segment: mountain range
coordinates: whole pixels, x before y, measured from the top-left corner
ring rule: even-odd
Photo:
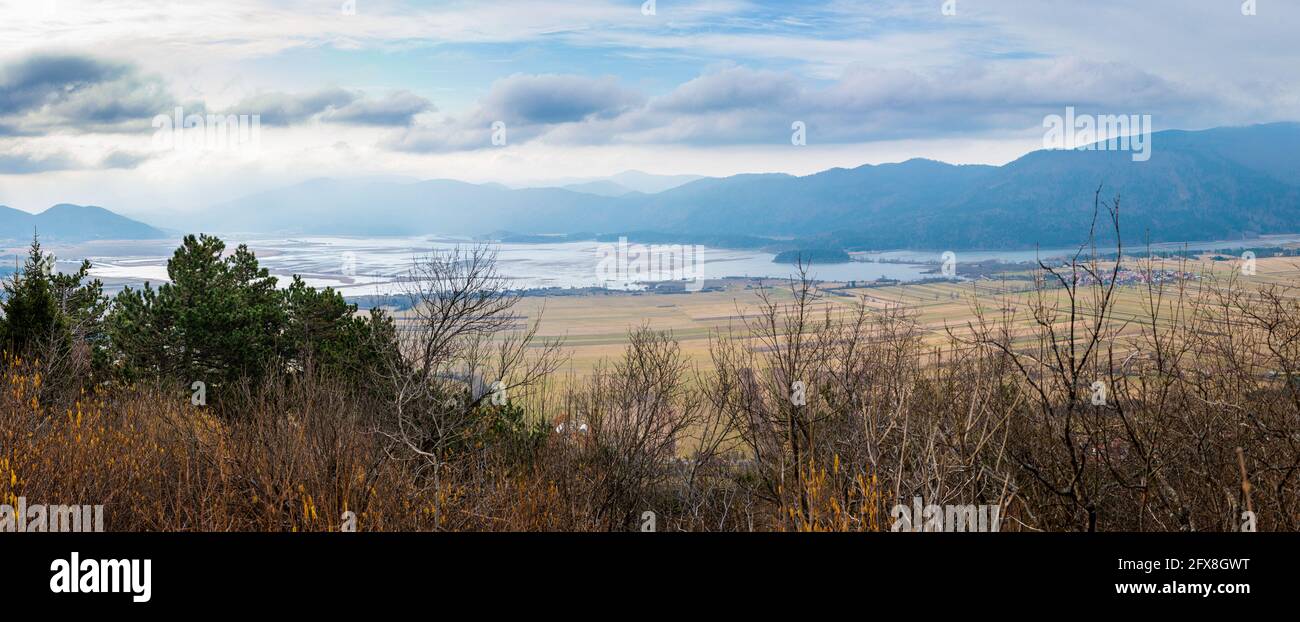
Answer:
[[[1137,163],[1128,152],[1092,150],[1037,150],[1003,166],[953,165],[927,160],[830,170],[804,177],[753,175],[701,180],[642,200],[635,210],[655,216],[663,230],[689,232],[725,230],[735,234],[828,238],[840,246],[860,248],[1007,248],[1066,245],[1081,242],[1088,232],[1096,189],[1101,188],[1103,199],[1121,196],[1121,224],[1129,242],[1247,238],[1262,233],[1300,232],[1300,124],[1288,123],[1197,131],[1169,131],[1153,134],[1151,160]]]
[[[491,233],[648,232],[694,237],[720,234],[820,241],[827,246],[854,248],[1020,248],[1074,244],[1087,237],[1095,192],[1101,186],[1104,199],[1120,194],[1122,223],[1128,242],[1232,239],[1300,230],[1300,123],[1279,123],[1244,127],[1158,132],[1151,137],[1151,158],[1135,162],[1128,151],[1039,149],[1005,165],[954,165],[920,158],[898,163],[832,169],[804,177],[781,174],[750,174],[696,180],[653,193],[582,192],[564,188],[511,189],[498,184],[472,184],[449,180],[394,183],[320,179],[240,199],[214,208],[232,230],[349,234]]]
[[[203,220],[222,222],[222,231],[288,234],[390,235],[453,234],[472,235],[585,233],[600,236],[632,234],[659,240],[771,240],[774,247],[857,249],[994,249],[1062,246],[1082,242],[1089,232],[1095,191],[1100,187],[1104,198],[1121,195],[1121,217],[1126,243],[1250,238],[1264,233],[1300,233],[1300,123],[1274,123],[1255,126],[1156,132],[1150,139],[1150,160],[1136,162],[1129,151],[1039,149],[1004,165],[955,165],[921,158],[898,163],[832,169],[811,175],[745,174],[722,178],[688,178],[640,173],[568,183],[566,187],[515,188],[442,179],[415,181],[399,179],[316,179],[210,207]],[[58,218],[77,206],[57,206],[35,216],[12,210],[0,215],[0,235],[39,229],[45,234],[96,237],[152,237],[162,232],[95,207],[94,218]]]

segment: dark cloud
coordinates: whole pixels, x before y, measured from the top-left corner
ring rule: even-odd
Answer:
[[[611,80],[564,76],[514,76],[495,84],[476,110],[462,117],[411,128],[389,139],[385,146],[400,151],[432,152],[476,149],[490,146],[490,124],[498,119],[508,125],[510,145],[539,140],[555,144],[684,144],[697,145],[780,144],[789,140],[793,122],[804,121],[810,142],[847,144],[887,140],[959,137],[994,131],[1033,132],[1046,114],[1059,113],[1068,105],[1093,114],[1151,114],[1162,127],[1198,124],[1197,114],[1227,105],[1218,92],[1175,83],[1127,64],[1094,62],[1071,58],[1024,58],[992,63],[974,63],[926,71],[885,69],[864,65],[850,66],[836,80],[816,80],[795,74],[733,66],[706,73],[662,95],[647,98]]]
[[[517,74],[495,82],[483,101],[480,117],[487,117],[514,125],[551,124],[581,121],[593,117],[607,117],[616,116],[643,103],[645,97],[638,92],[622,87],[613,77],[593,78],[570,75],[525,75]]]
[[[186,114],[206,114],[210,109],[203,101],[177,102],[159,77],[141,74],[133,65],[111,62],[76,54],[33,54],[0,67],[0,136],[38,136],[52,132],[101,133],[147,131],[154,116],[170,113],[177,106],[181,106]],[[399,91],[378,99],[367,98],[364,93],[340,88],[326,88],[306,93],[267,92],[248,97],[223,114],[258,114],[262,124],[286,126],[318,119],[333,123],[379,126],[408,126],[415,115],[435,109],[430,101],[406,91]]]
[[[532,140],[566,124],[578,124],[604,119],[615,119],[645,104],[645,96],[637,91],[621,86],[614,77],[594,78],[570,75],[527,75],[518,74],[496,81],[475,110],[462,117],[449,117],[432,124],[408,128],[386,140],[383,145],[393,150],[411,152],[444,152],[484,148],[492,145],[493,124],[504,123],[508,143],[520,143]]]
[[[67,54],[32,54],[0,68],[0,135],[32,135],[54,130],[81,132],[106,132],[135,130],[160,110],[168,108],[174,101],[159,77],[142,75],[131,65],[100,60],[85,55]]]
[[[71,97],[96,84],[118,79],[130,70],[125,66],[103,62],[87,57],[68,55],[39,54],[26,57],[0,69],[0,115],[22,114]]]
[[[1152,114],[1168,121],[1215,100],[1213,94],[1197,93],[1128,65],[1064,59],[1026,59],[997,64],[970,64],[926,72],[880,68],[864,65],[851,66],[835,81],[814,81],[791,74],[732,67],[701,76],[603,128],[594,123],[589,131],[568,136],[569,141],[613,139],[628,142],[666,142],[700,144],[774,143],[788,138],[792,121],[804,121],[811,142],[844,143],[965,136],[991,130],[1020,131],[1039,126],[1044,115],[1072,106],[1098,113]]]

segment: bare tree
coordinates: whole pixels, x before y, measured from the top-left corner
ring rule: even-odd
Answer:
[[[622,357],[610,363],[600,363],[589,380],[569,396],[567,411],[557,425],[560,451],[571,455],[561,464],[581,464],[591,480],[582,483],[582,494],[589,502],[591,520],[602,529],[626,528],[641,511],[668,511],[661,502],[670,482],[682,483],[684,465],[688,476],[694,474],[693,467],[707,461],[718,441],[688,449],[678,444],[688,440],[688,432],[708,424],[700,389],[691,385],[690,365],[672,335],[643,326],[629,333],[629,342]]]
[[[418,258],[404,281],[410,310],[398,319],[398,351],[386,360],[376,375],[391,397],[392,408],[380,431],[424,466],[419,469],[436,485],[443,469],[452,464],[451,456],[469,440],[485,414],[485,406],[503,406],[522,397],[561,364],[559,340],[539,340],[540,316],[530,322],[515,309],[522,297],[497,270],[495,249],[482,244],[467,248],[457,247]]]

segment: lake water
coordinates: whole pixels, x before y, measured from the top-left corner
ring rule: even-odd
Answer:
[[[402,292],[401,280],[417,257],[476,244],[472,241],[427,236],[405,237],[379,237],[308,236],[287,238],[225,238],[230,249],[244,242],[255,252],[262,266],[285,282],[294,274],[301,275],[309,285],[334,287],[346,296],[384,295]],[[700,274],[705,279],[733,277],[787,278],[796,272],[791,265],[773,263],[773,253],[703,247],[684,256],[694,270],[678,279],[669,279],[673,274],[654,274],[644,280],[631,276],[614,280],[603,278],[601,263],[617,245],[588,241],[551,243],[504,243],[491,245],[497,254],[497,270],[517,288],[565,288],[604,287],[614,289],[636,289],[642,287],[634,281],[688,280]],[[59,253],[62,259],[84,256],[93,262],[92,275],[104,280],[109,290],[150,281],[156,284],[167,280],[166,262],[178,244],[177,240],[154,243],[135,243],[125,249],[112,243],[90,243]],[[856,262],[812,266],[809,272],[814,279],[837,281],[871,281],[881,278],[909,281],[921,279],[934,267],[916,263]]]
[[[230,249],[242,242],[248,244],[265,267],[285,283],[296,273],[315,287],[333,286],[347,296],[385,295],[402,292],[402,279],[416,257],[476,244],[472,241],[434,236],[388,237],[301,236],[297,237],[224,236]],[[607,280],[600,264],[615,245],[588,241],[580,242],[492,244],[498,255],[498,271],[519,288],[565,288],[604,287],[614,289],[637,289],[643,287],[634,281],[682,280],[671,274],[639,279]],[[92,275],[102,279],[110,291],[149,281],[156,284],[167,281],[166,262],[179,243],[178,239],[142,242],[94,242],[55,250],[60,258],[60,269],[69,269],[81,256],[93,260]],[[810,273],[814,279],[833,281],[871,281],[882,278],[911,281],[934,276],[935,264],[942,263],[941,252],[912,251],[854,252],[855,262],[811,266]],[[786,278],[795,275],[792,265],[772,263],[773,254],[759,251],[700,247],[698,255],[688,255],[688,262],[707,280],[727,277]],[[1017,251],[960,251],[955,254],[958,262],[994,261],[1021,262],[1072,255],[1076,248]],[[1300,235],[1280,235],[1241,241],[1211,241],[1152,245],[1155,250],[1209,250],[1299,243]],[[1131,252],[1143,252],[1146,248],[1130,247]]]

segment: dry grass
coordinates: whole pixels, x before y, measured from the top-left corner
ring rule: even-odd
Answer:
[[[563,338],[568,357],[564,370],[585,378],[601,361],[618,357],[626,345],[629,331],[644,325],[670,334],[681,343],[682,351],[691,362],[706,367],[712,364],[709,354],[710,336],[741,325],[758,311],[754,290],[735,284],[727,290],[685,294],[612,293],[603,295],[526,298],[519,304],[523,317],[541,320],[540,335],[547,338]],[[916,322],[927,331],[926,343],[933,346],[946,345],[949,328],[962,330],[977,306],[992,313],[1005,306],[1028,308],[1032,286],[1025,280],[983,280],[978,282],[911,284],[838,290],[839,295],[827,296],[823,303],[842,313],[852,313],[860,303],[876,310],[900,307],[916,314]],[[1258,258],[1256,275],[1239,279],[1235,286],[1251,291],[1270,285],[1300,288],[1300,258]],[[1150,322],[1142,302],[1143,290],[1135,285],[1118,288],[1114,315],[1132,320],[1128,333],[1134,334],[1142,322]],[[1183,265],[1175,261],[1156,262],[1155,269],[1179,269],[1227,280],[1236,268],[1235,262],[1213,262],[1208,255]],[[1019,328],[1029,328],[1028,317],[1018,316]],[[773,295],[789,296],[778,287]]]

